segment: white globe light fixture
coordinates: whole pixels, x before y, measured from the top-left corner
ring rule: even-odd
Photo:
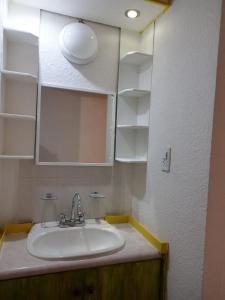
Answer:
[[[65,26],[62,30],[60,34],[60,46],[62,53],[66,59],[73,63],[82,65],[83,64],[87,64],[91,62],[95,59],[98,49],[98,43],[97,38],[93,30],[87,25],[82,22],[78,22],[74,23],[71,23]]]

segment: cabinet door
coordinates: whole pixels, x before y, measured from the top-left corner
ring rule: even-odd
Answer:
[[[67,272],[45,275],[12,280],[0,281],[0,299],[9,300],[48,300],[52,299],[57,300],[84,300],[84,270],[72,272]]]
[[[99,270],[100,274],[99,274],[101,285],[99,293],[101,300],[128,300],[158,300],[160,296],[160,272],[161,260],[152,260],[150,261],[140,262],[136,263],[122,264],[121,265],[104,267]]]
[[[85,271],[84,288],[84,300],[99,300],[101,299],[99,294],[100,288],[99,273],[99,269],[88,269]]]
[[[134,290],[135,298],[133,299],[142,300],[156,300],[160,299],[161,277],[161,260],[150,260],[152,261],[142,262],[138,262],[134,264],[134,272],[133,276],[135,277],[134,284]]]
[[[161,259],[141,262],[129,263],[93,269],[78,270],[67,272],[62,272],[53,274],[22,278],[11,280],[0,281],[0,299],[9,300],[69,300],[159,300],[160,286],[160,277]]]

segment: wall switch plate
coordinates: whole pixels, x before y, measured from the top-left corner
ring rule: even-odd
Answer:
[[[165,153],[162,159],[161,166],[161,170],[164,172],[168,173],[170,172],[171,158],[171,148],[168,148]]]

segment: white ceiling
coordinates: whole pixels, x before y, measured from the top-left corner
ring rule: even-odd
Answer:
[[[70,16],[77,17],[114,26],[136,31],[140,31],[144,29],[149,23],[152,20],[162,11],[163,7],[160,5],[151,3],[144,0],[16,0],[12,2],[14,2],[23,4],[47,10],[53,12],[64,14]],[[130,8],[138,9],[141,13],[140,17],[136,19],[129,19],[124,15],[125,11]]]

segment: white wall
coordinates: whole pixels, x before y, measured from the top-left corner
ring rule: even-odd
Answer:
[[[130,191],[133,195],[132,208],[134,217],[150,229],[159,238],[164,239],[170,243],[170,264],[168,278],[168,300],[201,300],[201,292],[203,255],[207,200],[209,166],[211,139],[212,121],[215,87],[218,41],[220,17],[221,0],[183,0],[175,1],[168,12],[156,22],[155,45],[150,116],[150,126],[149,163],[147,168],[143,166],[137,166],[133,182],[134,189]],[[170,175],[160,171],[160,161],[167,146],[172,146],[172,162]]]
[[[81,66],[70,63],[62,54],[59,45],[59,35],[64,26],[72,22],[76,22],[76,19],[57,14],[42,11],[41,15],[40,38],[40,82],[45,83],[69,87],[103,91],[108,91],[110,94],[116,92],[117,84],[118,61],[119,49],[119,29],[117,28],[90,22],[86,23],[95,31],[98,41],[98,52],[95,60],[87,65],[81,65]]]

